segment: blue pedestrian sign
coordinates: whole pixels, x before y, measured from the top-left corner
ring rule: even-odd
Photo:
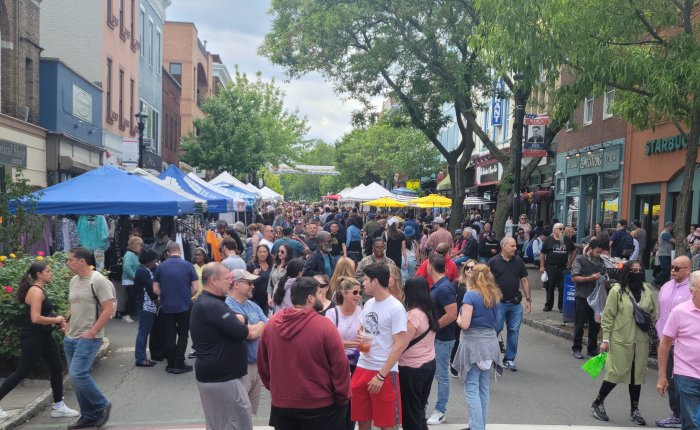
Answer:
[[[492,102],[492,106],[491,125],[496,126],[502,126],[502,99],[493,98]]]

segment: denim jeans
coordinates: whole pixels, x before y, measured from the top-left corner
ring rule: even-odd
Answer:
[[[519,330],[520,328],[523,312],[523,308],[522,304],[516,304],[504,302],[501,302],[498,309],[496,328],[497,334],[500,334],[504,326],[504,322],[507,326],[506,350],[504,358],[505,361],[514,361],[517,354]]]
[[[148,338],[156,318],[156,313],[145,311],[142,309],[139,313],[139,323],[135,346],[135,359],[136,363],[143,362],[148,359],[146,352],[146,346]]]
[[[70,379],[80,407],[80,411],[81,415],[90,420],[94,420],[99,417],[99,413],[110,404],[97,386],[90,373],[91,368],[97,353],[102,343],[102,338],[87,339],[79,338],[72,339],[67,337],[64,340],[64,349],[66,356]]]
[[[682,430],[694,430],[698,429],[698,425],[694,421],[695,417],[700,406],[700,379],[679,375],[674,375],[675,384],[680,400],[680,406],[681,426]]]
[[[463,256],[453,259],[453,261],[457,267],[458,267],[465,263],[469,260],[469,257],[465,256]]]
[[[467,374],[465,384],[465,395],[467,400],[469,412],[469,421],[471,430],[485,430],[488,411],[489,399],[489,383],[490,369],[486,370],[482,370],[475,364],[472,365]]]
[[[445,413],[449,397],[450,359],[452,349],[455,341],[443,341],[435,339],[435,351],[436,369],[435,378],[438,384],[437,402],[436,403],[435,409],[441,413]]]

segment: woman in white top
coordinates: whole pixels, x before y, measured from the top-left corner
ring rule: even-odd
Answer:
[[[532,229],[532,227],[528,220],[528,219],[527,215],[523,214],[521,214],[519,218],[517,228],[519,229],[523,229],[525,234],[525,237],[529,237],[529,234]]]
[[[340,277],[338,281],[336,289],[335,298],[337,306],[326,311],[325,317],[335,324],[338,330],[346,350],[346,354],[349,362],[351,374],[354,372],[359,356],[358,344],[356,337],[361,325],[360,316],[362,309],[359,305],[361,298],[361,284],[353,277]],[[350,418],[350,408],[348,404],[347,423],[346,429],[351,430],[355,428],[355,424]]]

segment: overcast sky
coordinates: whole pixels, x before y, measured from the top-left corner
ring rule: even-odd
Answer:
[[[265,79],[275,79],[277,84],[286,94],[286,104],[290,110],[299,109],[301,115],[307,117],[310,129],[307,138],[320,138],[330,143],[334,142],[350,129],[351,112],[360,105],[353,101],[344,101],[342,96],[335,95],[330,84],[326,83],[320,75],[312,74],[285,84],[283,69],[274,66],[264,57],[258,55],[257,50],[271,24],[271,16],[267,14],[270,4],[270,0],[173,0],[167,11],[167,20],[194,22],[198,30],[200,40],[207,41],[207,49],[213,53],[219,54],[232,75],[236,64],[246,74],[253,75],[259,70]]]

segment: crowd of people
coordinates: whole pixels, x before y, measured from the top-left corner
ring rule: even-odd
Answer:
[[[573,356],[582,360],[584,342],[589,356],[608,352],[606,376],[590,408],[595,419],[608,421],[604,400],[618,383],[629,384],[631,422],[645,424],[638,405],[654,331],[660,336],[658,393],[669,394],[670,417],[655,422],[662,427],[698,428],[694,417],[700,403],[700,324],[700,272],[691,273],[691,259],[681,255],[669,264],[670,281],[662,283],[657,305],[643,265],[633,257],[640,237],[629,233],[624,219],[612,234],[598,228],[577,247],[563,223],[531,226],[523,215],[513,227],[515,235],[497,239],[485,214],[470,212],[458,230],[448,231],[448,219],[431,211],[362,214],[357,208],[286,203],[265,209],[251,225],[219,223],[207,238],[207,247],[197,248],[191,262],[184,260],[179,243],[163,239],[145,250],[138,233],[130,237],[122,279],[128,297],[119,317],[128,324],[137,321],[134,365],[151,368],[165,360],[165,371],[176,376],[194,371],[208,429],[250,429],[258,411],[262,386],[271,392],[270,424],[276,428],[393,429],[399,424],[409,430],[445,423],[452,376],[463,382],[471,430],[484,430],[488,414],[490,374],[519,371],[516,362],[521,320],[533,307],[526,261],[538,267],[547,292],[543,311],[553,311],[555,303],[562,311],[564,273],[569,271],[576,286]],[[116,314],[114,286],[90,265],[92,254],[82,247],[70,251],[67,266],[73,271],[67,316],[57,316],[42,287],[51,280],[51,267],[39,261],[30,266],[17,297],[25,305],[20,366],[0,387],[0,399],[12,390],[42,356],[52,366],[53,417],[80,416],[70,429],[102,427],[109,419],[111,405],[90,375],[90,368],[100,346],[106,323]],[[50,334],[52,326],[60,326],[65,334],[64,348],[80,411],[76,411],[63,404],[58,345]],[[623,269],[610,280],[610,258],[625,258]],[[437,386],[437,403],[427,404],[434,380]],[[601,309],[591,297],[607,294]]]

